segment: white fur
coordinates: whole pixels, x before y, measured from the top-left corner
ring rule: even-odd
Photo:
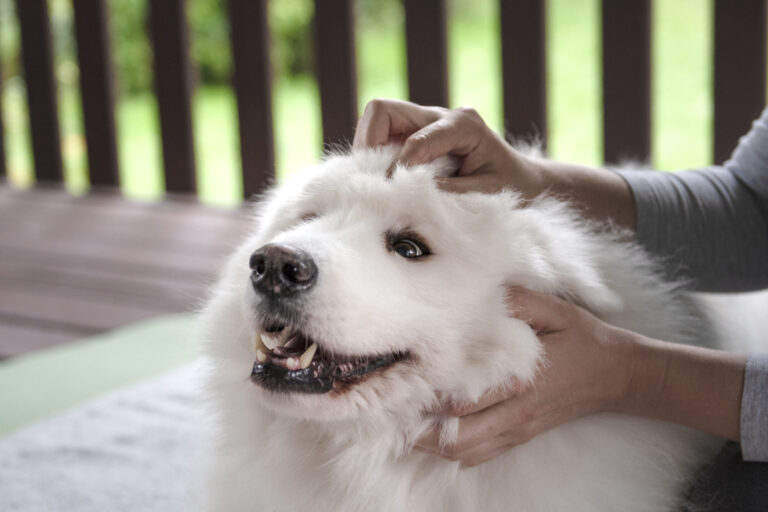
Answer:
[[[508,317],[503,301],[504,284],[514,284],[560,295],[586,307],[613,324],[672,341],[713,344],[693,300],[659,278],[653,265],[637,246],[622,241],[622,234],[585,224],[565,203],[546,197],[523,207],[513,191],[494,195],[445,193],[435,186],[433,176],[451,170],[448,159],[410,169],[397,168],[390,180],[384,176],[396,149],[387,148],[334,156],[270,193],[257,205],[253,233],[230,259],[202,314],[201,329],[209,365],[207,384],[216,421],[216,433],[207,492],[209,510],[346,511],[597,511],[601,510],[656,511],[673,509],[691,472],[710,458],[720,441],[673,425],[610,414],[595,415],[566,424],[475,468],[461,468],[459,464],[410,450],[420,433],[440,419],[425,413],[440,397],[469,402],[515,378],[532,380],[543,357],[539,342],[525,322]],[[271,241],[288,244],[312,254],[319,270],[318,280],[306,299],[304,330],[335,353],[364,355],[409,350],[413,357],[381,372],[343,394],[278,394],[263,390],[248,379],[254,356],[251,346],[258,300],[249,282],[249,255]],[[423,235],[434,254],[421,261],[409,261],[385,249],[384,232],[405,226]],[[456,436],[456,421],[443,425],[443,443]]]

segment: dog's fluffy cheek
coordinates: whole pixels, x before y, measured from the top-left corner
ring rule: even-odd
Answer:
[[[248,247],[241,247],[226,265],[217,285],[212,291],[207,303],[198,318],[198,330],[205,355],[213,361],[228,361],[247,365],[253,354],[250,350],[251,336],[253,329],[251,322],[253,315],[248,306],[252,304],[252,294],[248,278],[249,272],[247,264]]]
[[[486,338],[480,342],[462,344],[462,353],[463,365],[459,373],[452,375],[443,373],[439,389],[445,393],[453,401],[459,403],[477,401],[485,392],[509,385],[515,380],[527,382],[534,378],[543,353],[541,344],[530,327],[525,322],[512,318],[503,317],[495,320],[486,333]]]

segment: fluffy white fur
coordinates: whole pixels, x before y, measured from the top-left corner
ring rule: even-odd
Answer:
[[[459,464],[410,450],[417,436],[440,419],[425,413],[440,397],[469,402],[515,378],[531,380],[545,357],[536,336],[524,322],[508,317],[503,300],[504,284],[516,284],[566,297],[614,324],[665,340],[714,344],[694,301],[661,279],[644,253],[617,233],[586,224],[565,203],[547,197],[523,207],[513,191],[495,195],[446,193],[434,186],[433,175],[451,171],[448,159],[412,169],[397,169],[391,179],[384,177],[395,151],[392,147],[333,156],[270,193],[258,204],[252,233],[227,263],[202,315],[201,330],[210,367],[207,382],[216,422],[207,493],[209,510],[346,511],[567,511],[671,511],[693,471],[712,456],[720,441],[673,425],[612,414],[596,415],[566,424],[475,468],[461,468]],[[249,281],[249,255],[266,243],[290,244],[311,254],[319,268],[318,281],[306,297],[304,330],[334,353],[366,355],[408,350],[413,357],[378,373],[345,393],[282,394],[265,391],[248,379],[254,359],[252,344],[259,301]],[[386,249],[383,233],[406,226],[424,237],[434,254],[422,261],[409,261]],[[456,435],[455,421],[445,421],[443,442]]]

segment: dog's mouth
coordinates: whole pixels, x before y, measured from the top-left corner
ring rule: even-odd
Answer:
[[[372,373],[386,368],[409,357],[407,353],[399,352],[366,356],[346,356],[332,353],[324,349],[321,344],[307,336],[294,326],[270,325],[262,332],[257,332],[255,338],[256,359],[251,374],[251,380],[269,391],[286,392],[313,393],[317,394],[346,389],[361,382]]]

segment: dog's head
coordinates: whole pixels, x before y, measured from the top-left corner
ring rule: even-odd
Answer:
[[[239,383],[250,374],[250,391],[270,408],[284,414],[315,420],[403,417],[432,405],[439,394],[461,400],[473,400],[489,388],[503,385],[513,376],[529,380],[535,371],[540,349],[534,334],[524,322],[509,318],[504,302],[504,284],[513,283],[542,290],[576,294],[581,302],[608,300],[599,279],[572,254],[553,262],[553,245],[569,240],[554,241],[548,229],[570,217],[550,204],[555,216],[550,224],[540,222],[533,209],[522,208],[512,192],[493,195],[447,193],[437,187],[433,176],[451,171],[452,165],[448,158],[423,166],[386,172],[397,150],[392,147],[334,156],[290,183],[273,190],[257,207],[257,229],[231,259],[207,309],[208,346],[221,371]],[[568,232],[567,226],[556,226],[558,231]]]

